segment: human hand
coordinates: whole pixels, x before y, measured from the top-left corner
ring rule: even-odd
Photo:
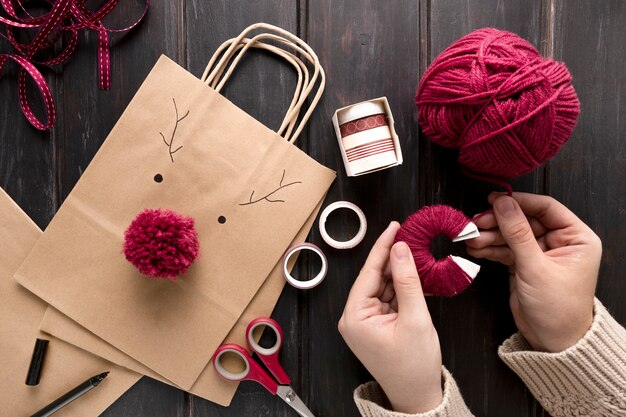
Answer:
[[[486,258],[509,266],[510,276],[510,305],[516,325],[522,335],[536,351],[560,352],[576,344],[589,329],[593,321],[594,296],[602,250],[601,241],[593,231],[569,210],[551,197],[516,192],[510,197],[502,193],[491,193],[488,200],[493,207],[493,213],[489,213],[473,221],[481,230],[481,237],[466,241],[469,254],[477,258]]]
[[[412,414],[428,411],[438,406],[442,401],[442,362],[439,341],[426,304],[413,258],[408,246],[403,242],[393,243],[400,225],[393,221],[378,239],[351,290],[342,316],[339,322],[339,331],[350,348],[381,386],[395,411]]]

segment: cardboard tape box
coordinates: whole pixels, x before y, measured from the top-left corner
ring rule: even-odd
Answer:
[[[374,172],[402,164],[403,160],[399,139],[395,131],[393,116],[386,97],[381,97],[341,108],[334,113],[332,120],[347,175],[351,177]]]

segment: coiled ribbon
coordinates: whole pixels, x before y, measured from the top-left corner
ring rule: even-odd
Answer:
[[[35,64],[50,66],[62,64],[68,61],[76,49],[78,42],[78,31],[84,29],[98,31],[98,55],[99,89],[110,90],[110,56],[109,33],[127,31],[138,25],[146,14],[149,6],[149,0],[145,1],[145,7],[139,18],[129,26],[121,29],[107,29],[101,21],[114,10],[120,0],[108,0],[95,12],[85,6],[86,0],[45,0],[51,7],[51,11],[41,16],[34,17],[27,11],[25,5],[28,0],[0,0],[0,5],[7,17],[0,15],[0,27],[4,26],[4,33],[0,32],[0,36],[13,46],[14,52],[10,54],[0,54],[0,78],[7,62],[11,60],[20,66],[18,74],[18,97],[22,113],[36,129],[45,130],[52,128],[56,121],[56,112],[53,95],[48,84]],[[42,97],[47,121],[41,121],[32,111],[26,92],[26,82],[29,77],[34,81]],[[44,61],[35,60],[35,56],[42,51],[52,49],[58,42],[62,42],[63,32],[69,32],[70,36],[57,55]],[[30,43],[19,42],[15,35],[15,28],[26,30],[38,30]],[[19,17],[16,8],[20,9],[27,17]]]

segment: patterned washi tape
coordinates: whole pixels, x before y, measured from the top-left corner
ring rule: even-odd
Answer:
[[[370,101],[357,104],[339,112],[337,116],[341,138],[341,143],[348,163],[355,174],[378,169],[398,163],[395,146],[388,118],[384,104],[379,101]]]
[[[327,258],[326,257],[320,248],[313,244],[309,243],[302,243],[291,248],[286,252],[283,258],[283,274],[287,282],[294,287],[300,289],[310,289],[318,285],[323,281],[327,274],[328,266]],[[292,276],[289,271],[288,264],[293,255],[303,250],[312,251],[320,257],[322,265],[319,273],[313,278],[307,281],[300,281]]]
[[[327,206],[322,212],[320,216],[319,225],[320,234],[325,242],[332,247],[338,249],[348,249],[353,248],[359,244],[364,239],[367,229],[367,221],[363,212],[359,207],[352,203],[347,201],[338,201]],[[347,241],[338,241],[330,237],[326,229],[326,222],[329,215],[334,211],[341,208],[346,208],[352,210],[357,214],[360,224],[357,234],[351,239]]]

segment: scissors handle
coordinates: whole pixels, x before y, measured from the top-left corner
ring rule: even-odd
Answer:
[[[272,394],[276,395],[278,389],[278,385],[263,369],[257,362],[253,360],[248,351],[239,345],[235,344],[223,344],[216,351],[213,358],[213,365],[218,374],[223,378],[230,381],[240,381],[247,380],[254,381],[262,385]],[[225,368],[223,362],[227,359],[223,358],[225,353],[230,353],[236,355],[244,362],[245,366],[244,372],[236,373],[230,372]]]
[[[261,317],[251,321],[246,330],[246,338],[250,349],[258,355],[260,360],[264,363],[267,368],[281,385],[289,385],[291,380],[280,363],[278,357],[283,344],[284,336],[281,326],[272,318]],[[260,327],[264,327],[274,332],[276,339],[275,343],[272,347],[266,348],[259,345],[255,339],[254,334],[255,330]]]

